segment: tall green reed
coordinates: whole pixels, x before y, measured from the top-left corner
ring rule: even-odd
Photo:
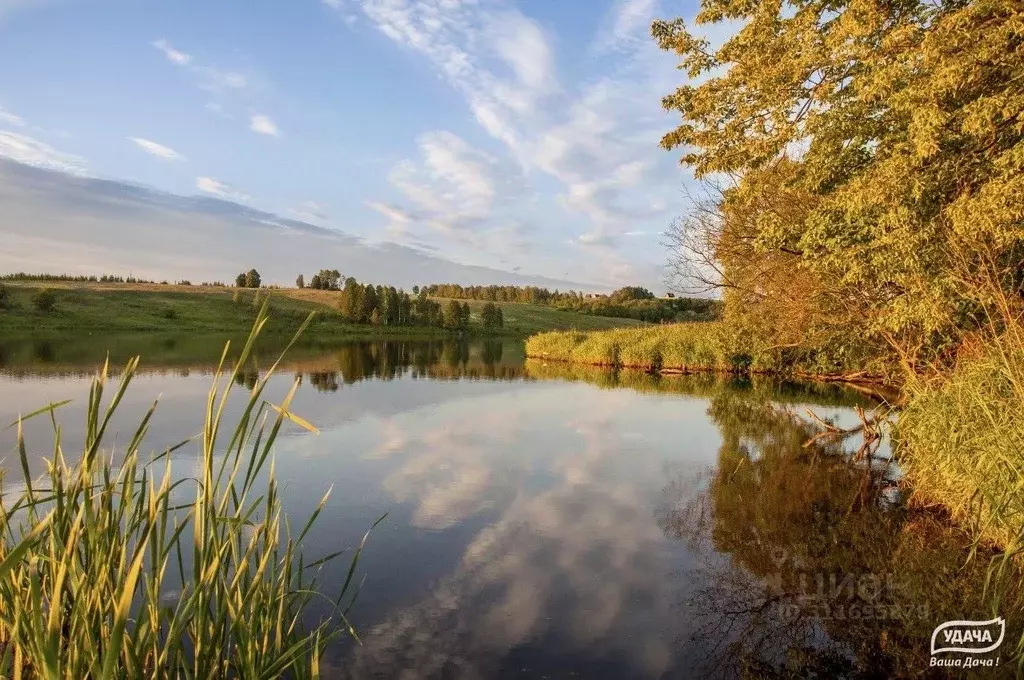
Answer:
[[[340,551],[309,560],[302,552],[303,541],[327,503],[329,490],[297,533],[284,516],[274,469],[273,446],[286,420],[315,433],[313,426],[289,410],[298,381],[277,406],[263,398],[281,358],[256,382],[237,421],[224,420],[228,398],[269,316],[266,302],[231,369],[226,345],[206,402],[203,432],[144,461],[141,450],[157,404],[152,404],[116,461],[109,444],[111,420],[137,371],[138,357],[128,363],[106,408],[101,405],[109,374],[106,364],[92,385],[86,411],[86,431],[81,459],[69,466],[61,446],[62,430],[54,414],[64,401],[23,417],[15,424],[23,479],[14,492],[5,492],[0,476],[0,677],[13,678],[304,678],[319,678],[319,659],[332,639],[355,633],[345,616],[358,589],[353,577],[367,535],[356,548],[340,591],[329,598],[318,591],[318,576],[324,565],[342,555]],[[54,431],[53,453],[40,480],[30,474],[23,421],[49,415]],[[196,440],[200,450],[200,472],[196,479],[173,479],[170,454]],[[310,623],[310,604],[323,599],[330,614]],[[312,314],[297,332],[284,355],[310,322]]]

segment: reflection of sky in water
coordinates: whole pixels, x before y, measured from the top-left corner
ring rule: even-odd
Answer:
[[[371,538],[360,569],[367,577],[353,616],[364,645],[339,651],[326,662],[347,677],[476,677],[561,675],[571,670],[583,677],[651,677],[684,675],[691,669],[686,650],[691,630],[684,610],[690,557],[681,543],[666,537],[655,521],[655,510],[671,483],[715,464],[721,436],[707,415],[705,399],[598,389],[583,383],[549,382],[430,381],[404,378],[386,382],[367,380],[325,394],[303,384],[292,409],[322,429],[317,436],[290,428],[277,445],[277,468],[286,508],[294,523],[302,521],[332,484],[332,496],[309,540],[311,558],[352,544],[384,512],[389,516]],[[154,451],[198,430],[210,379],[206,376],[143,375],[137,378],[113,426],[125,438],[155,398],[162,399],[148,439]],[[61,411],[66,451],[76,450],[89,381],[83,379],[14,381],[0,378],[0,417],[4,424],[44,403],[72,395],[80,399]],[[26,428],[35,466],[52,445],[48,422],[39,421]],[[267,397],[277,400],[286,392],[294,376],[281,374],[271,385]],[[194,448],[187,447],[179,454],[176,474],[192,474]],[[346,563],[336,563],[324,575],[326,585],[340,583]],[[3,452],[14,449],[13,429],[0,433]],[[246,390],[238,387],[226,421],[239,409]]]

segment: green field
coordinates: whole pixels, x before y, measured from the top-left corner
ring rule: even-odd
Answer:
[[[649,326],[646,322],[623,318],[593,316],[570,311],[563,311],[550,306],[510,302],[494,302],[503,310],[505,330],[510,333],[518,335],[529,335],[540,332],[555,330],[605,330],[603,329]],[[481,309],[488,302],[477,300],[465,300],[469,305],[475,322],[479,320]],[[448,302],[443,298],[434,298],[443,304]]]
[[[258,310],[254,290],[222,287],[149,284],[38,282],[5,282],[10,295],[9,309],[0,309],[0,337],[78,333],[245,333],[251,326]],[[264,289],[259,291],[260,299],[271,296],[272,312],[267,331],[271,333],[291,333],[313,310],[319,314],[306,336],[352,336],[385,335],[392,337],[416,337],[446,335],[449,330],[418,326],[376,326],[350,323],[337,310],[338,292],[306,289]],[[526,335],[540,331],[576,328],[593,329],[642,325],[638,321],[589,316],[536,305],[498,302],[504,313],[506,335]],[[56,305],[51,311],[43,312],[32,306],[32,295],[42,288],[48,288],[56,293]],[[470,331],[483,333],[480,312],[485,302],[469,301],[472,312]]]

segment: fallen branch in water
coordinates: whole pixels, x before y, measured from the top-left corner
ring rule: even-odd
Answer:
[[[851,428],[839,428],[834,424],[824,420],[809,409],[806,411],[809,417],[822,427],[822,431],[813,436],[803,444],[803,448],[808,448],[821,440],[830,440],[839,441],[860,433],[863,437],[863,442],[852,458],[856,461],[871,457],[881,444],[882,437],[881,426],[885,419],[878,415],[868,417],[861,406],[856,406],[855,410],[862,424]]]

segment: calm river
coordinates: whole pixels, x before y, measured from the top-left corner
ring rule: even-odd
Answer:
[[[874,401],[843,388],[704,377],[662,377],[586,370],[524,361],[520,342],[392,342],[298,347],[271,384],[267,397],[279,401],[298,376],[302,383],[291,409],[321,429],[317,435],[292,427],[277,441],[276,462],[288,515],[300,525],[329,486],[334,491],[305,548],[313,556],[353,545],[380,516],[388,516],[372,533],[357,571],[364,583],[352,614],[362,644],[340,644],[325,661],[332,678],[581,678],[788,677],[797,667],[820,677],[928,676],[930,632],[943,620],[989,618],[981,592],[984,564],[963,569],[964,539],[932,515],[905,509],[886,447],[857,460],[858,440],[805,442],[821,430],[807,412],[847,427],[860,423],[854,407],[874,408]],[[108,349],[118,362],[138,350],[144,362],[115,423],[125,437],[155,398],[161,398],[147,447],[155,450],[198,431],[220,340],[148,338],[72,343],[0,343],[0,427],[49,401],[76,399],[58,412],[67,452],[78,446],[89,382]],[[37,418],[26,433],[37,471],[53,443],[49,423]],[[175,457],[174,474],[195,474],[195,453],[187,446]],[[17,466],[11,429],[0,433],[5,464]],[[327,592],[342,581],[347,563],[339,563],[322,577]],[[269,351],[255,360],[245,384],[272,362]]]

